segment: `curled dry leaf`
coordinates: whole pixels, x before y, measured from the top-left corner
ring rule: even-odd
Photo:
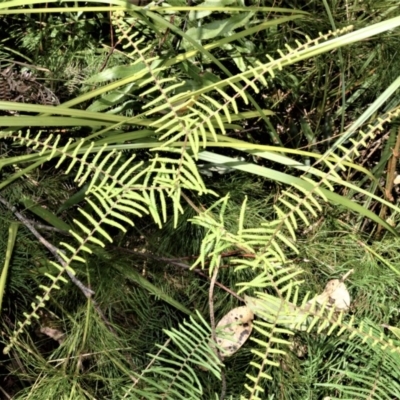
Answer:
[[[346,287],[345,283],[338,279],[333,279],[328,282],[323,293],[321,295],[317,296],[316,301],[321,305],[326,303],[328,306],[333,307],[338,311],[347,311],[349,308],[351,300],[350,295]]]
[[[65,338],[65,333],[60,330],[44,326],[46,327],[40,327],[40,332],[48,336],[54,340],[59,342],[59,344],[62,344]]]
[[[351,301],[350,295],[348,291],[344,282],[347,277],[354,271],[350,270],[340,279],[334,279],[329,281],[325,287],[324,292],[320,295],[316,297],[316,301],[321,305],[326,303],[329,307],[334,307],[337,312],[346,311],[349,309]]]
[[[223,357],[228,357],[234,354],[245,342],[251,334],[253,326],[252,322],[254,315],[250,308],[244,306],[231,309],[219,322],[216,327],[216,339],[217,343],[222,350],[221,352]]]
[[[395,227],[396,227],[397,224],[392,215],[390,216],[386,219],[386,221],[390,226]]]
[[[297,357],[302,358],[308,353],[308,349],[307,345],[302,343],[297,337],[297,339],[295,338],[293,342],[290,343],[289,347],[291,351],[297,355]]]

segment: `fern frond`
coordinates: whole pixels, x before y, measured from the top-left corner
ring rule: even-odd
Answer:
[[[33,138],[28,135],[23,136],[19,135],[12,137],[37,150],[42,154],[48,150],[47,160],[58,157],[57,169],[68,160],[67,173],[75,171],[74,179],[80,185],[87,184],[86,199],[92,210],[92,215],[79,208],[82,220],[74,219],[74,230],[70,232],[76,243],[62,243],[64,250],[60,254],[64,262],[62,265],[53,261],[52,265],[59,271],[58,275],[47,274],[51,285],[41,285],[44,292],[43,296],[37,298],[37,302],[32,304],[32,311],[25,314],[25,321],[21,323],[4,351],[8,352],[15,343],[19,335],[33,318],[38,318],[38,311],[50,297],[52,291],[59,288],[60,282],[67,282],[63,276],[67,268],[70,273],[75,274],[73,263],[84,263],[85,259],[79,255],[81,252],[92,253],[92,246],[104,247],[106,242],[114,241],[105,227],[113,227],[125,233],[127,225],[133,225],[133,217],[149,213],[161,228],[167,217],[167,199],[172,201],[175,224],[177,223],[179,214],[183,211],[181,204],[181,190],[197,191],[200,195],[208,192],[198,172],[194,161],[186,152],[182,153],[175,149],[170,150],[172,154],[177,153],[182,158],[178,159],[156,155],[146,168],[142,162],[135,163],[133,156],[122,162],[122,152],[108,151],[107,145],[102,145],[91,162],[89,158],[93,150],[93,142],[86,143],[83,139],[74,144],[70,139],[64,147],[59,146],[60,136],[46,138],[42,139],[40,134]]]
[[[252,363],[258,373],[247,377],[253,382],[252,386],[246,386],[250,393],[250,398],[258,399],[262,389],[261,380],[266,379],[273,379],[264,370],[270,367],[276,367],[280,364],[273,360],[273,356],[285,354],[290,342],[284,337],[293,336],[293,330],[301,330],[310,333],[314,330],[319,334],[342,336],[346,333],[349,334],[348,339],[353,341],[357,340],[361,345],[366,343],[377,351],[388,351],[398,360],[400,353],[400,346],[391,339],[385,336],[383,331],[378,330],[365,321],[356,322],[354,316],[346,321],[344,312],[338,312],[333,308],[328,307],[328,303],[318,305],[315,298],[308,301],[309,294],[305,296],[300,306],[294,305],[298,297],[298,288],[289,283],[284,289],[280,290],[280,296],[284,295],[286,297],[277,297],[264,293],[258,293],[258,300],[247,298],[246,303],[252,311],[265,321],[255,321],[254,328],[263,339],[250,338],[257,344],[260,349],[252,351],[258,359]]]
[[[203,392],[202,385],[199,379],[199,370],[208,371],[220,380],[221,363],[214,350],[210,345],[211,329],[198,312],[197,319],[190,317],[190,321],[184,321],[178,329],[166,330],[165,332],[169,339],[165,345],[158,345],[160,351],[152,357],[149,368],[145,369],[141,375],[137,375],[137,381],[125,394],[124,399],[131,393],[139,395],[145,395],[149,399],[188,399],[201,398]],[[169,344],[171,341],[172,349]]]

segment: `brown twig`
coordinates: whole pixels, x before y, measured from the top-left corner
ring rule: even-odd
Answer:
[[[117,46],[121,43],[124,38],[124,37],[120,38],[116,43],[113,43],[114,41],[113,29],[111,21],[111,12],[113,11],[110,11],[110,29],[111,45],[109,49],[109,51],[105,59],[99,69],[99,72],[101,72],[105,69],[108,64],[110,58],[114,52]],[[149,7],[149,3],[151,3],[151,0],[128,0],[128,3],[130,3],[137,6],[145,6],[144,9],[146,9]],[[164,0],[160,0],[153,6],[157,6],[161,4]],[[137,22],[135,22],[131,24],[130,28],[134,27],[136,23]],[[111,8],[111,3],[110,6]]]
[[[159,257],[150,253],[137,252],[133,250],[125,248],[117,247],[113,248],[119,251],[122,251],[146,258],[149,258],[176,266],[183,269],[192,271],[206,279],[210,280],[210,278],[199,269],[191,269],[191,266],[187,264],[180,261],[180,259],[172,259],[163,257]],[[216,281],[215,285],[219,287],[239,300],[243,302],[245,300],[228,288],[222,284]],[[222,268],[223,266],[219,267]]]
[[[201,213],[205,211],[205,209],[202,205],[202,210],[200,210],[186,194],[182,192],[181,195],[185,200],[198,214],[203,214]]]
[[[216,330],[215,318],[214,309],[214,289],[219,269],[219,262],[214,269],[210,284],[209,293],[209,307],[210,317],[211,333],[212,341],[217,345]],[[224,400],[226,392],[226,380],[225,373],[221,367],[221,381],[222,385],[220,397],[220,400]],[[217,349],[216,353],[221,363],[223,362],[223,357]]]
[[[12,399],[12,398],[0,385],[0,390],[6,398],[7,399]]]
[[[66,268],[67,264],[59,254],[60,250],[43,238],[35,228],[32,223],[19,212],[6,200],[0,196],[0,202],[8,208],[31,232],[53,255],[66,271],[71,280],[82,292],[91,303],[93,307],[110,332],[114,335],[118,343],[122,344],[122,343],[117,333],[103,312],[99,305],[92,296],[96,293],[95,292],[83,284],[80,280],[76,278],[74,274]],[[132,369],[136,367],[130,354],[126,352],[126,358]],[[129,377],[135,382],[135,377],[131,376]]]
[[[36,229],[27,218],[24,217],[21,213],[17,211],[15,207],[13,206],[6,200],[0,196],[0,202],[8,208],[31,232],[53,255],[60,264],[61,266],[65,268],[67,273],[71,280],[83,293],[88,299],[95,293],[91,289],[87,288],[80,280],[76,278],[74,274],[66,268],[67,264],[59,254],[61,251],[56,247],[46,240]]]
[[[35,227],[39,230],[43,230],[55,232],[59,233],[66,236],[72,236],[70,233],[61,229],[47,225],[42,224],[32,220],[28,220],[27,218],[27,220],[31,225]]]
[[[210,323],[212,331],[212,340],[216,343],[215,323],[214,306],[214,289],[218,273],[219,268],[216,266],[213,273],[210,284],[209,293],[209,305],[210,319]]]
[[[232,250],[234,251],[229,251],[221,253],[221,258],[227,258],[231,257],[238,256],[245,258],[255,258],[256,256],[255,254],[247,253],[243,253],[243,251],[241,250]],[[177,262],[195,260],[199,258],[199,255],[192,255],[190,256],[179,257],[171,258],[165,258],[167,257],[157,258],[163,261],[171,261]],[[132,252],[132,253],[140,255],[140,254],[144,254],[137,251],[128,249],[126,248],[114,247],[114,249],[118,249],[119,250]],[[204,262],[205,266],[206,265],[210,263],[210,260],[207,260],[207,258],[211,258],[213,257],[209,254]],[[226,268],[229,266],[220,266],[220,270],[222,268]]]
[[[134,383],[131,387],[125,394],[123,398],[124,399],[129,395],[134,387],[139,383],[140,379],[145,373],[153,364],[164,349],[164,348],[168,346],[171,341],[171,338],[168,338],[164,344],[164,345],[160,347],[160,349],[157,353],[151,360],[147,366],[143,369],[141,374],[139,378],[134,381]]]
[[[400,154],[400,127],[398,130],[397,138],[394,149],[392,151],[392,155],[388,163],[387,175],[386,182],[385,191],[385,195],[388,200],[392,202],[394,201],[392,194],[392,190],[393,190],[396,167]],[[386,216],[387,206],[384,204],[379,215],[381,219],[385,220]],[[380,224],[377,229],[377,234],[378,236],[383,228]]]

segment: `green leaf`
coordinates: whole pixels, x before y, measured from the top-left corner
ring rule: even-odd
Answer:
[[[4,261],[4,265],[1,273],[0,280],[0,315],[2,310],[2,302],[4,297],[6,281],[7,281],[8,271],[14,247],[18,229],[19,225],[17,222],[11,222],[9,229],[9,233],[6,252]]]
[[[146,65],[143,62],[128,66],[116,66],[105,70],[97,74],[92,76],[88,79],[87,79],[86,83],[102,83],[113,80],[126,78],[131,76],[145,69],[147,73]]]
[[[122,273],[134,282],[157,297],[179,310],[188,315],[193,315],[192,312],[179,302],[174,299],[170,296],[162,291],[161,289],[149,282],[146,278],[141,275],[135,270],[133,268],[129,270],[124,269]],[[118,265],[114,265],[118,269],[122,268]]]
[[[85,184],[79,191],[75,193],[64,202],[57,211],[56,213],[59,214],[63,211],[79,203],[84,200],[86,192],[89,186],[88,184]]]
[[[189,20],[201,19],[204,18],[212,13],[212,10],[207,10],[208,7],[223,7],[227,5],[234,4],[236,3],[236,0],[207,0],[202,3],[198,4],[195,11],[190,11],[189,16]],[[202,8],[206,9],[204,11],[200,10],[198,10],[198,8]]]
[[[49,224],[54,227],[60,230],[67,232],[72,228],[69,225],[59,218],[52,212],[50,210],[46,209],[33,201],[29,198],[25,197],[26,198],[22,198],[20,202],[30,211]]]
[[[195,28],[191,28],[187,31],[187,35],[196,40],[205,40],[215,38],[215,37],[227,35],[236,29],[241,27],[247,24],[252,17],[253,17],[254,13],[242,13],[226,19],[217,21],[214,21]]]
[[[307,190],[314,190],[316,183],[315,184],[297,177],[269,168],[245,162],[239,162],[233,158],[206,151],[204,151],[198,154],[198,158],[204,161],[211,162],[217,164],[221,164],[227,167],[239,170],[256,175],[262,176],[266,178],[292,186],[297,186]],[[374,213],[353,201],[329,190],[319,187],[318,191],[334,204],[339,204],[368,218],[385,227],[385,228],[396,236],[400,235],[396,230]],[[383,202],[385,201],[378,198],[379,201]]]

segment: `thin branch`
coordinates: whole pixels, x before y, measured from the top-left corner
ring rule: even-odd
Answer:
[[[245,253],[244,254],[242,250],[233,250],[231,251],[222,252],[221,254],[221,258],[227,258],[235,256],[239,256],[245,258],[255,258],[256,256],[255,254],[249,253]],[[195,260],[199,258],[199,255],[193,255],[189,256],[170,258],[165,258],[164,256],[163,260],[177,261],[178,262],[188,260]],[[210,261],[206,259],[211,259],[213,255],[207,255],[204,264],[207,265]],[[139,254],[140,253],[129,249],[119,247],[116,249],[123,250],[128,250],[135,253]],[[220,266],[220,269],[225,267],[227,266]]]
[[[187,195],[183,192],[182,191],[181,195],[185,200],[198,214],[203,214],[201,213],[206,210],[205,209],[202,205],[203,211],[199,209]]]
[[[96,293],[94,291],[84,285],[72,272],[67,269],[67,263],[63,260],[59,254],[61,251],[56,247],[49,242],[39,233],[28,219],[24,217],[21,213],[17,211],[16,207],[12,206],[7,200],[0,196],[0,202],[8,208],[31,232],[53,255],[60,264],[64,268],[72,282],[79,288],[88,300],[90,300],[95,310],[100,317],[106,325],[110,331],[118,340],[118,336],[111,324],[106,317],[97,302],[96,302],[92,296]]]
[[[214,289],[218,272],[218,266],[215,268],[211,279],[209,291],[209,305],[210,317],[210,321],[212,332],[212,339],[215,343],[216,341],[215,326],[214,303],[214,298],[213,300],[214,294]]]
[[[52,226],[42,224],[32,220],[28,220],[27,218],[27,220],[31,225],[35,227],[39,230],[44,230],[56,232],[66,236],[73,236],[68,232]]]
[[[94,292],[83,284],[80,280],[76,278],[74,274],[66,268],[67,264],[58,253],[62,252],[56,247],[46,240],[36,229],[27,218],[26,218],[13,206],[6,200],[0,196],[0,202],[8,208],[31,232],[53,255],[56,259],[65,269],[72,282],[80,289],[87,298],[91,298]]]
[[[210,284],[209,293],[209,305],[210,319],[211,331],[212,341],[217,345],[216,330],[215,320],[214,307],[214,289],[219,269],[219,262],[213,272]],[[224,400],[226,392],[226,379],[225,374],[223,369],[221,367],[221,381],[222,387],[221,389],[220,400]],[[217,349],[216,353],[220,361],[223,362],[223,357]]]
[[[171,338],[168,338],[164,344],[164,345],[160,347],[160,349],[154,357],[153,355],[153,357],[149,363],[143,370],[139,378],[135,380],[134,384],[131,387],[125,394],[123,398],[124,399],[130,394],[133,389],[137,384],[140,380],[141,377],[143,377],[144,373],[150,368],[164,349],[164,348],[168,346],[171,340]]]
[[[385,196],[390,202],[394,202],[394,199],[392,193],[393,188],[394,184],[394,180],[399,157],[400,155],[400,129],[398,129],[397,137],[394,149],[392,151],[392,155],[388,162],[386,183],[385,190]],[[387,206],[383,205],[379,215],[382,220],[386,219]],[[384,227],[382,225],[378,225],[377,232],[378,236]]]
[[[7,399],[12,399],[12,398],[0,385],[0,390]]]
[[[191,269],[191,266],[185,263],[179,261],[179,259],[172,259],[163,257],[159,257],[150,253],[146,253],[138,252],[126,248],[118,247],[112,247],[118,251],[122,251],[140,256],[145,258],[149,258],[176,266],[183,269],[192,271],[210,281],[210,278],[199,269]],[[215,285],[219,287],[239,300],[244,302],[244,299],[230,289],[225,286],[217,281],[216,280]],[[219,267],[223,268],[224,266]]]

